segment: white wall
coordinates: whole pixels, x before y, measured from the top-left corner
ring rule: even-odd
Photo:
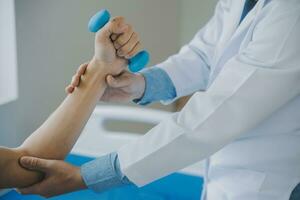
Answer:
[[[215,6],[218,0],[181,0],[180,3],[181,18],[180,19],[180,44],[182,45],[190,41],[198,30],[205,25],[212,15],[214,11]]]
[[[20,143],[42,123],[64,98],[64,88],[78,65],[91,57],[93,44],[93,34],[87,32],[87,23],[90,16],[102,8],[108,8],[113,15],[122,15],[126,17],[139,33],[144,45],[151,54],[151,64],[158,63],[179,50],[180,45],[191,39],[196,30],[204,23],[211,14],[215,1],[203,0],[109,0],[104,1],[94,0],[15,0],[16,4],[17,41],[19,88],[19,100],[0,107],[0,145],[14,146]],[[162,107],[156,105],[153,107]]]
[[[17,66],[16,44],[15,21],[15,17],[14,0],[2,0],[0,3],[0,105],[16,99],[17,97]]]
[[[19,99],[12,103],[0,107],[0,145],[14,146],[18,144],[38,127],[59,104],[64,98],[64,88],[72,75],[80,63],[84,62],[91,58],[92,54],[93,40],[93,34],[87,32],[87,23],[90,16],[97,11],[104,7],[109,9],[113,15],[124,15],[135,27],[140,34],[144,45],[152,56],[151,64],[161,61],[169,55],[177,51],[178,47],[177,38],[179,38],[177,21],[179,21],[178,2],[173,0],[154,0],[150,1],[146,0],[111,0],[107,1],[91,0],[87,1],[81,0],[16,0],[17,43],[18,51]]]

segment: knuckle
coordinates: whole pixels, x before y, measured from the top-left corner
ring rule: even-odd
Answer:
[[[115,22],[123,21],[126,19],[122,16],[117,16],[113,18],[112,21]]]
[[[88,65],[83,65],[79,67],[76,72],[78,74],[83,73],[87,66]]]
[[[115,41],[114,43],[114,47],[117,49],[118,49],[122,46],[118,43],[120,42]]]
[[[128,57],[130,58],[134,56],[136,52],[137,51],[132,51],[128,53],[127,56]]]
[[[79,68],[82,68],[86,66],[88,64],[85,63],[83,64],[81,64]]]
[[[80,74],[84,68],[86,66],[81,66],[76,70],[76,74]]]
[[[126,24],[127,27],[126,32],[128,33],[132,33],[133,32],[133,28],[132,25],[128,24]]]
[[[40,162],[36,159],[30,159],[30,161],[29,162],[32,167],[37,167],[39,163]]]
[[[125,42],[125,37],[123,36],[124,37],[120,36],[116,41],[117,44],[119,45],[123,45],[126,41]]]
[[[133,40],[139,40],[139,37],[137,33],[135,32],[133,32],[132,37]]]
[[[129,58],[135,57],[133,56],[139,51],[141,46],[140,42],[138,42],[132,51],[129,52],[126,57]]]
[[[121,48],[120,47],[119,53],[122,55],[127,54],[128,50],[129,52],[129,47],[125,46]]]
[[[116,16],[118,17],[113,18],[111,22],[112,22],[112,24],[116,26],[120,26],[124,24],[124,17],[120,16]]]
[[[136,51],[140,51],[141,49],[141,44],[142,43],[138,42],[135,48]]]
[[[111,34],[111,39],[114,40],[118,39],[117,38],[117,35],[113,34],[112,36]]]
[[[119,49],[117,52],[118,57],[119,56],[123,56],[123,52]]]

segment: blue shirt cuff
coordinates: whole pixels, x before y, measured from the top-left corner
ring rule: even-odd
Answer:
[[[124,185],[132,184],[128,178],[122,174],[120,167],[120,165],[117,153],[112,153],[89,162],[81,166],[81,175],[84,181],[88,188],[97,192],[101,192],[115,187],[126,186]]]
[[[156,67],[152,67],[141,71],[141,73],[145,78],[145,91],[143,97],[140,99],[134,100],[135,103],[142,105],[146,105],[153,102],[163,100],[170,100],[176,97],[177,96],[176,91],[176,90],[172,81],[169,76],[163,69]]]

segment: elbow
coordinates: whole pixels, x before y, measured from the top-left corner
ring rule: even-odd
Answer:
[[[1,171],[0,176],[0,188],[13,188],[15,187],[20,188],[29,186],[41,180],[43,176],[41,173],[30,171],[23,168],[19,163],[19,159],[23,156],[27,155],[26,150],[18,148],[14,149],[12,149],[2,148],[0,152],[1,157],[0,162]]]

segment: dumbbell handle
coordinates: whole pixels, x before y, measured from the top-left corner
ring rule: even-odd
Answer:
[[[90,32],[96,32],[100,30],[110,19],[110,14],[105,8],[94,15],[90,20],[88,26]],[[146,51],[142,51],[140,52],[130,59],[128,61],[128,67],[131,72],[137,72],[144,68],[147,64],[149,60],[149,53]]]

